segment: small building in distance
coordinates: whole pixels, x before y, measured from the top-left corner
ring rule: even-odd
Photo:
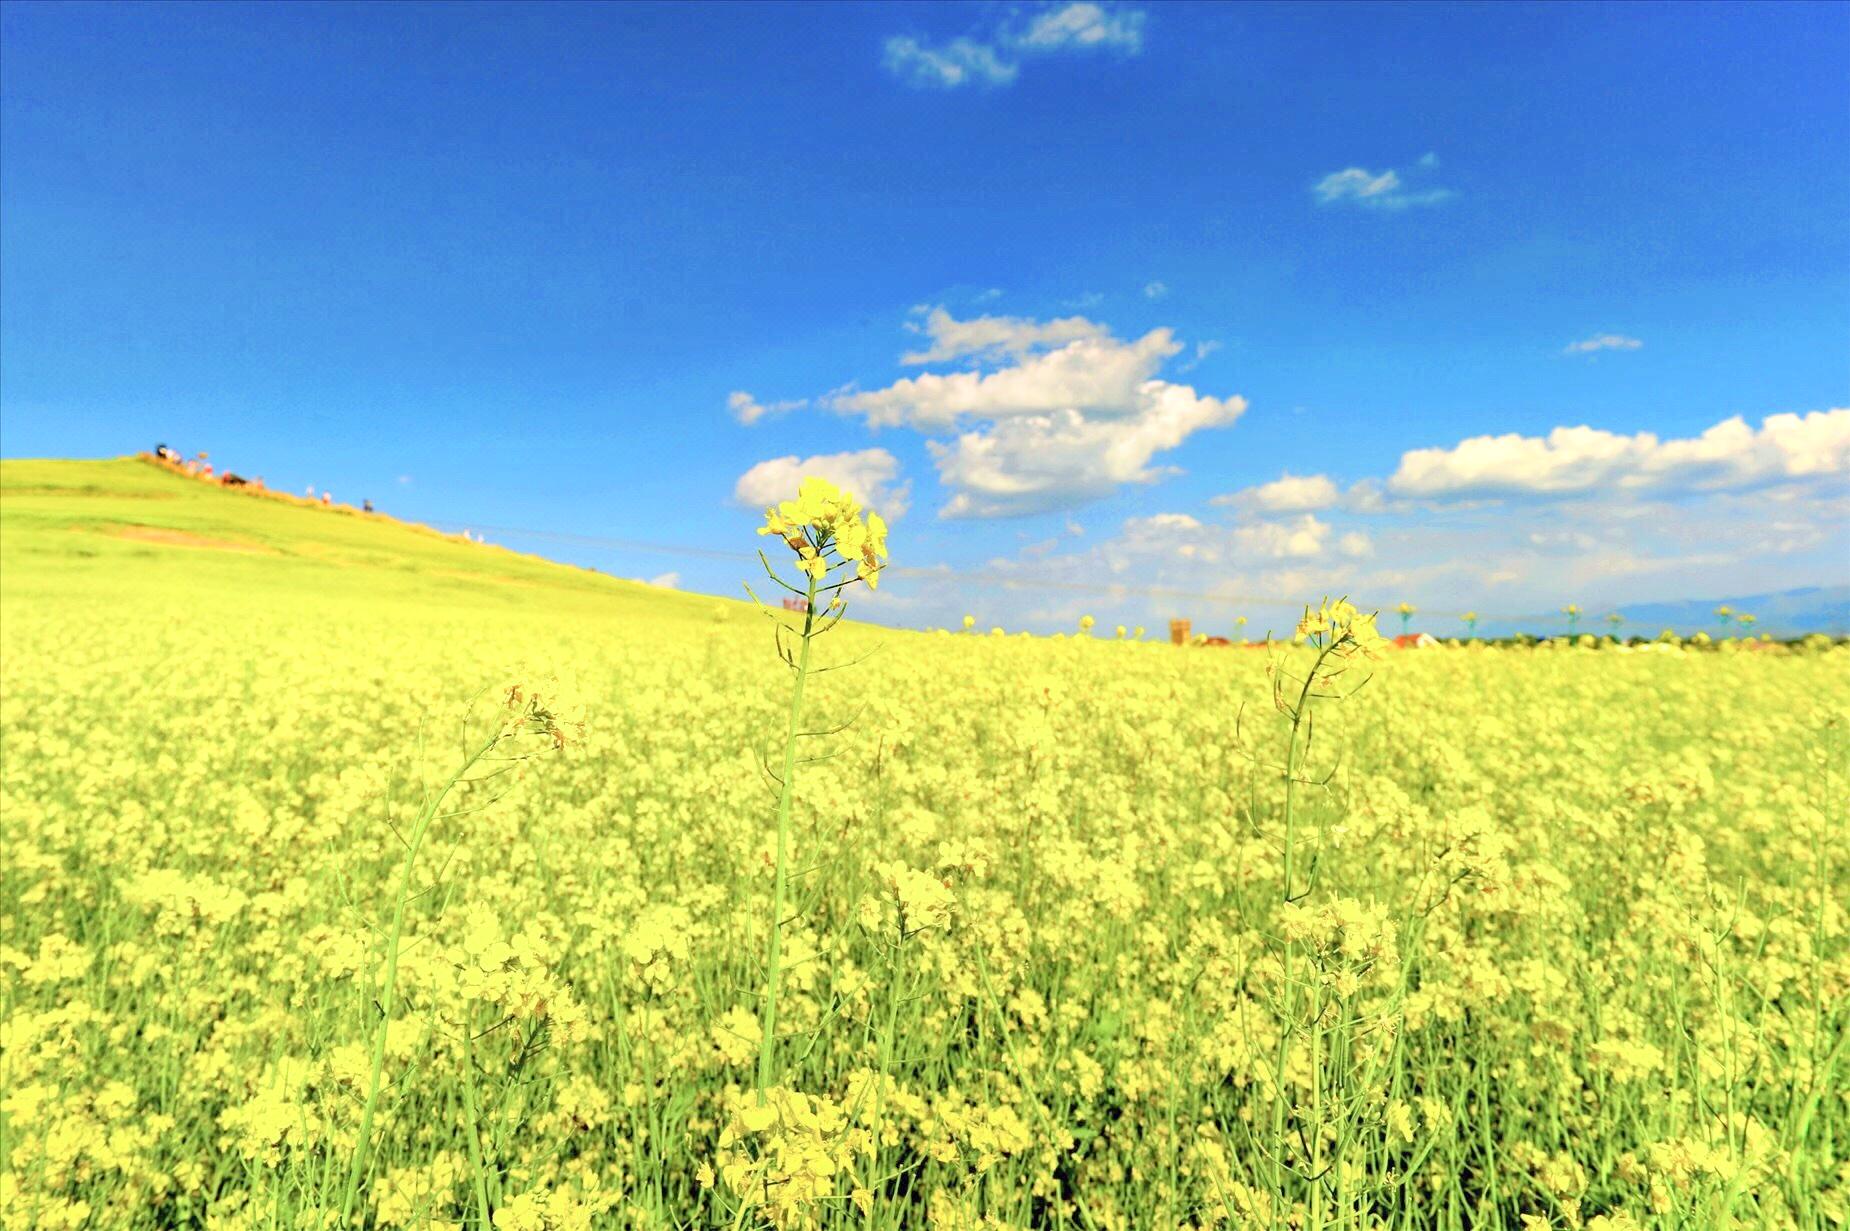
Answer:
[[[1392,642],[1393,646],[1398,649],[1426,648],[1436,646],[1440,644],[1438,640],[1428,633],[1404,633],[1393,637]]]

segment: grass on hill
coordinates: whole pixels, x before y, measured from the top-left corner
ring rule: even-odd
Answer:
[[[0,463],[0,582],[8,599],[67,599],[149,589],[168,593],[180,587],[203,594],[245,594],[287,602],[356,596],[419,603],[525,606],[543,591],[546,603],[620,618],[678,619],[709,618],[716,599],[665,590],[480,543],[347,506],[323,507],[285,495],[225,489],[135,457],[106,460],[11,460]]]

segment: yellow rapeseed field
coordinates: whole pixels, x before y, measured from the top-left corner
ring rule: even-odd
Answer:
[[[966,1228],[1819,1228],[1843,1226],[1850,1189],[1850,986],[1843,793],[1850,651],[1827,643],[1793,652],[1466,647],[1383,653],[1362,614],[1332,604],[1294,648],[1207,651],[1112,639],[904,633],[842,623],[798,677],[751,604],[661,593],[341,513],[244,498],[126,462],[6,465],[1,542],[4,1086],[0,1101],[0,1220],[9,1228]],[[757,542],[804,589],[783,525]],[[860,522],[843,576],[878,559]],[[805,680],[798,741],[787,742],[794,679]]]

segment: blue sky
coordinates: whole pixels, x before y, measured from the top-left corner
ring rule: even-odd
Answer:
[[[1337,589],[1377,603],[1519,613],[1845,581],[1850,517],[1850,240],[1850,16],[1833,5],[1397,6],[100,6],[11,3],[0,12],[0,445],[6,457],[118,455],[162,440],[297,491],[311,484],[421,520],[725,550],[753,549],[751,499],[807,468],[833,472],[893,510],[896,571],[867,613],[900,624],[947,622],[967,610],[1011,627],[1059,627],[1079,612],[1152,626],[1179,608],[1208,625]],[[496,533],[499,542],[693,589],[737,594],[739,562]]]

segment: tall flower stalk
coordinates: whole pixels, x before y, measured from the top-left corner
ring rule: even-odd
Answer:
[[[814,641],[837,626],[847,610],[842,591],[859,581],[875,589],[885,555],[885,524],[877,513],[862,510],[852,495],[817,477],[803,479],[796,499],[768,508],[758,534],[778,537],[794,552],[803,583],[800,587],[782,577],[761,551],[760,558],[771,581],[803,599],[801,630],[787,625],[776,610],[760,605],[775,622],[778,653],[793,674],[778,789],[774,879],[756,1081],[758,1103],[762,1106],[776,1078],[776,1028],[781,977],[782,931],[787,897],[791,810],[799,759],[798,739],[819,733],[801,730],[805,684],[810,674]]]
[[[1326,1155],[1325,1126],[1336,1128],[1334,1161],[1340,1165],[1351,1144],[1351,1114],[1343,1109],[1363,1101],[1335,1060],[1352,1051],[1351,1023],[1345,1010],[1332,1023],[1325,1018],[1333,1002],[1324,984],[1330,979],[1328,946],[1310,942],[1325,931],[1331,910],[1341,919],[1347,903],[1330,904],[1321,913],[1304,903],[1316,887],[1318,862],[1323,846],[1321,830],[1309,853],[1309,867],[1300,873],[1297,792],[1299,785],[1327,787],[1329,778],[1309,778],[1304,770],[1319,706],[1348,699],[1369,681],[1366,663],[1379,659],[1385,646],[1372,613],[1362,613],[1346,600],[1324,601],[1316,610],[1307,608],[1292,637],[1292,648],[1271,665],[1274,706],[1288,723],[1284,761],[1274,766],[1283,780],[1282,880],[1278,918],[1282,983],[1278,1005],[1282,1022],[1273,1078],[1270,1152],[1279,1194],[1284,1193],[1293,1174],[1307,1186],[1307,1231],[1320,1231],[1326,1224],[1326,1198],[1333,1197],[1342,1210],[1342,1170]],[[1294,1046],[1308,1049],[1311,1103],[1293,1131],[1287,1076]],[[1294,1139],[1302,1149],[1296,1164],[1288,1161]],[[1273,1206],[1273,1224],[1280,1225],[1281,1206]]]
[[[395,1006],[402,942],[416,866],[434,824],[459,814],[462,809],[446,812],[443,806],[460,785],[500,775],[517,763],[546,750],[564,747],[568,739],[582,734],[583,724],[562,719],[552,698],[516,683],[508,688],[493,731],[467,751],[461,763],[423,802],[408,834],[402,836],[403,852],[390,923],[385,933],[386,951],[376,1003],[379,1019],[371,1049],[369,1073],[354,1152],[342,1196],[341,1226],[350,1226],[371,1158],[373,1124],[381,1090],[389,1031]]]

